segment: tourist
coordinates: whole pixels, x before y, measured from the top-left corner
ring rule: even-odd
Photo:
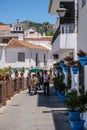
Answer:
[[[49,96],[49,86],[50,80],[50,76],[47,72],[47,70],[45,70],[43,76],[43,80],[44,92],[44,97],[45,95]]]

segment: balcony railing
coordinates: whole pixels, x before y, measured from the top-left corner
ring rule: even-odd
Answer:
[[[60,30],[61,34],[68,33],[74,33],[75,29],[75,28],[74,24],[72,24],[64,25],[66,24],[60,26]]]
[[[74,33],[75,29],[75,28],[74,24],[62,24],[64,25],[60,25],[57,29],[54,35],[52,41],[52,45],[56,39],[59,35],[60,34],[73,33]]]

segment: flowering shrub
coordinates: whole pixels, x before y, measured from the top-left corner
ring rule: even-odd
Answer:
[[[87,55],[87,53],[80,49],[78,53],[76,54],[80,57],[83,57]]]
[[[76,61],[73,60],[68,63],[68,64],[73,67],[78,67],[79,65],[79,61],[78,60]]]
[[[67,56],[63,59],[66,61],[72,61],[74,59],[69,56]]]

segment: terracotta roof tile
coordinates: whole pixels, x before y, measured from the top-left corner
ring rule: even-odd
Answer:
[[[53,40],[52,39],[52,37],[41,37],[39,38],[26,38],[23,40],[30,40],[35,41],[33,40],[38,41],[46,41],[44,40],[49,41]]]
[[[45,47],[40,45],[36,45],[29,42],[18,40],[13,38],[12,41],[11,39],[6,48],[25,48],[36,49],[40,49],[49,51],[49,49]]]
[[[0,30],[3,31],[1,30],[10,31],[10,26],[8,25],[0,25]]]

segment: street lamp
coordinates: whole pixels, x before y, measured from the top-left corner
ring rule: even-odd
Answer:
[[[59,14],[60,17],[64,17],[66,12],[67,12],[67,9],[65,8],[60,8],[55,11]]]

